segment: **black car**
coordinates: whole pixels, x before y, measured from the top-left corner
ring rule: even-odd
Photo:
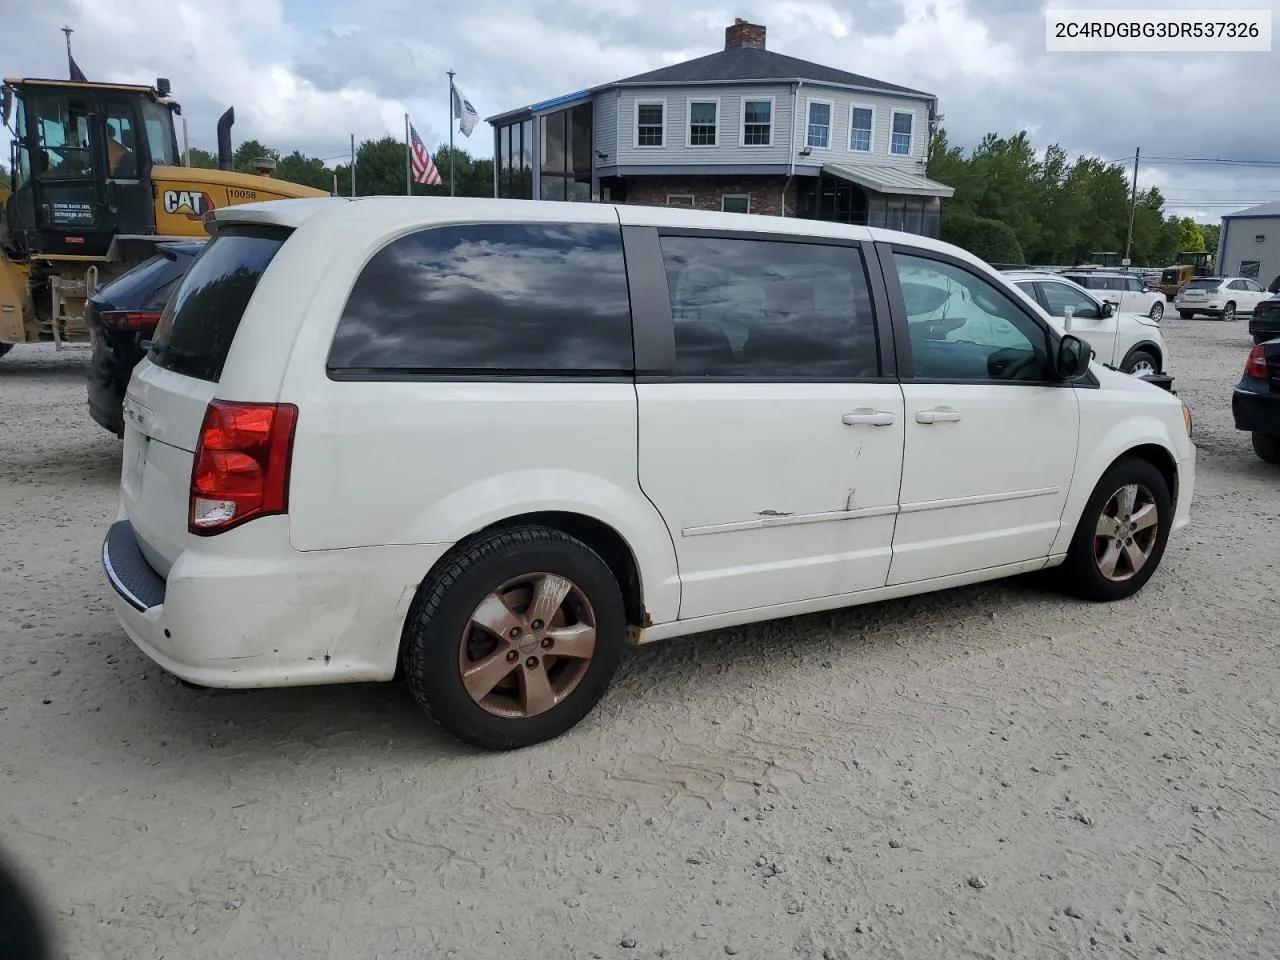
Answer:
[[[171,242],[158,245],[154,255],[99,289],[86,301],[85,318],[92,344],[92,355],[87,371],[89,413],[95,421],[119,437],[123,436],[123,399],[133,369],[146,353],[142,344],[150,339],[166,302],[195,256],[204,248],[205,240]]]
[[[1255,344],[1260,344],[1280,336],[1280,295],[1258,303],[1253,312],[1248,325],[1249,332],[1252,336]]]
[[[1251,432],[1254,451],[1259,458],[1269,463],[1280,463],[1280,339],[1274,339],[1255,346],[1248,356],[1243,375],[1233,394],[1232,408],[1236,429]]]

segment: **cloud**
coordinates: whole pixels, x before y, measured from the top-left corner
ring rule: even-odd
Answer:
[[[193,144],[212,148],[216,118],[229,104],[237,108],[236,136],[330,158],[346,153],[348,137],[400,136],[406,111],[430,146],[447,138],[449,68],[484,116],[718,50],[725,26],[737,15],[767,25],[770,49],[914,88],[936,92],[951,142],[971,146],[989,131],[1007,136],[1027,128],[1040,148],[1052,143],[1110,160],[1129,157],[1138,145],[1153,161],[1140,172],[1140,186],[1159,185],[1175,208],[1212,218],[1234,202],[1242,205],[1280,196],[1280,167],[1175,165],[1158,157],[1277,158],[1267,96],[1280,85],[1280,59],[1272,54],[1047,54],[1044,7],[1026,0],[872,0],[854,5],[841,0],[751,0],[727,6],[700,0],[651,0],[641,8],[614,0],[558,0],[554,3],[514,5],[507,0],[426,0],[46,0],[9,5],[0,36],[0,59],[11,74],[65,76],[62,24],[71,23],[77,61],[91,78],[143,82],[166,75],[184,106]],[[482,125],[462,147],[488,154],[488,128]],[[1075,0],[1062,6],[1105,7],[1101,0]],[[1161,7],[1204,4],[1162,0]]]

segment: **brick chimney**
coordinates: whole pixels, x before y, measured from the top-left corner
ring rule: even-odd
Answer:
[[[766,26],[753,24],[741,18],[735,18],[734,24],[725,28],[725,49],[740,48],[751,48],[766,49]]]

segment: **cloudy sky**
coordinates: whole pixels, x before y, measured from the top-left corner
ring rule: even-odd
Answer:
[[[1070,151],[1119,160],[1143,149],[1139,186],[1160,186],[1173,211],[1208,221],[1231,209],[1280,197],[1280,149],[1272,96],[1280,86],[1280,52],[1190,55],[1045,53],[1044,5],[1032,0],[649,0],[624,7],[615,0],[473,0],[445,3],[440,0],[10,0],[0,27],[0,67],[5,75],[66,76],[62,24],[72,25],[75,59],[90,79],[142,83],[166,75],[184,106],[193,145],[213,149],[216,118],[228,104],[237,108],[236,140],[255,137],[275,147],[335,159],[346,153],[348,140],[402,133],[406,110],[429,146],[448,137],[447,69],[483,116],[717,50],[723,45],[723,27],[737,16],[767,25],[769,49],[938,94],[950,140],[970,147],[988,131],[1009,136],[1025,128],[1039,147],[1057,141]],[[1206,3],[1129,1],[1126,8],[1211,7]],[[461,146],[489,153],[485,125]],[[1161,158],[1216,158],[1257,163],[1185,164]],[[1065,0],[1054,7],[1106,8],[1096,0]],[[1229,6],[1270,8],[1274,3],[1237,0]]]

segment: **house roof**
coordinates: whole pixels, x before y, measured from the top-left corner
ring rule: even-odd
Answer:
[[[733,47],[687,61],[663,67],[607,84],[598,89],[626,85],[709,83],[716,82],[781,81],[799,80],[900,93],[932,98],[932,94],[803,60],[756,47]]]
[[[799,81],[848,87],[934,99],[932,94],[754,47],[732,47],[711,54],[600,85],[540,103],[503,112],[486,118],[490,124],[520,115],[534,113],[593,95],[614,88],[626,86],[685,85],[717,83],[771,82],[778,83]]]
[[[1280,201],[1272,201],[1221,216],[1223,220],[1239,218],[1268,217],[1280,217]]]
[[[944,198],[952,197],[955,191],[953,187],[931,180],[909,171],[885,165],[844,165],[827,163],[822,166],[822,171],[886,195],[934,196]]]

